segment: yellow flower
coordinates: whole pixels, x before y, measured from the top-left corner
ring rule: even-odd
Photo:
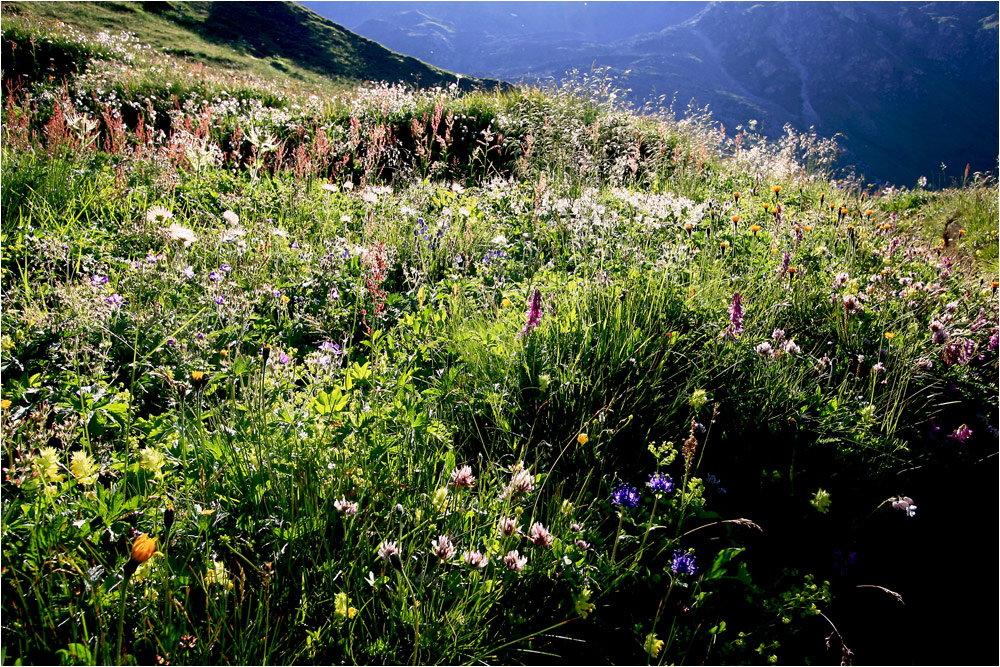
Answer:
[[[162,469],[166,462],[166,459],[162,452],[152,447],[146,447],[139,452],[140,456],[140,466],[145,470],[153,473],[158,477],[162,475]]]
[[[578,435],[577,440],[577,442],[581,445],[586,445],[589,440],[589,438],[587,434],[582,432]]]
[[[783,186],[777,185],[776,185],[772,187],[772,191],[774,194],[778,194],[781,190]]]
[[[64,476],[59,471],[59,465],[58,454],[54,447],[46,447],[41,449],[39,453],[33,460],[34,467],[39,476],[47,483],[54,483],[63,482]]]
[[[6,410],[6,409],[10,408],[11,404],[11,401],[7,399],[2,399],[4,400],[0,400],[0,409]]]
[[[86,486],[95,484],[99,468],[88,454],[81,450],[74,453],[71,458],[70,470],[79,484]]]
[[[649,656],[653,658],[657,658],[664,645],[664,641],[659,639],[655,633],[650,633],[646,638],[643,647]]]
[[[896,335],[895,333],[891,332],[886,332],[885,334],[885,338],[889,340],[892,340]]]
[[[205,373],[204,371],[191,371],[191,378],[193,382],[199,382],[203,381]]]
[[[510,307],[511,303],[510,299],[506,298],[504,298],[501,303],[501,307],[505,308]]]
[[[131,559],[140,564],[144,563],[157,553],[156,546],[156,538],[151,538],[146,532],[138,537],[132,547],[131,554]]]
[[[752,231],[754,235],[759,231],[762,229],[760,225],[755,224],[751,226],[751,231]]]

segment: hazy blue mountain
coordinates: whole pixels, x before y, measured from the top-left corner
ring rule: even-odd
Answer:
[[[803,129],[813,126],[823,135],[841,134],[847,162],[858,164],[871,178],[911,185],[921,175],[933,176],[945,162],[953,175],[970,163],[973,170],[996,171],[998,148],[998,4],[994,2],[722,2],[303,2],[307,7],[391,49],[469,76],[498,78],[513,82],[560,78],[569,70],[608,66],[637,104],[675,94],[679,110],[693,99],[730,128],[755,118],[769,135],[778,135],[786,122]]]

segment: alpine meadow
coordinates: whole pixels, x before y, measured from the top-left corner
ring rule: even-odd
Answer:
[[[998,351],[998,187],[995,174],[954,165],[906,185],[875,184],[839,164],[836,140],[791,128],[765,137],[754,120],[724,128],[704,107],[630,106],[605,70],[583,71],[544,87],[462,78],[384,49],[293,3],[2,3],[2,149],[2,663],[28,664],[993,664],[997,637]]]

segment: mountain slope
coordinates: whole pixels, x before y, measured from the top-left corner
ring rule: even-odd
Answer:
[[[512,81],[563,77],[567,71],[606,67],[637,104],[674,95],[681,110],[692,98],[730,128],[754,118],[769,136],[778,136],[786,122],[803,131],[813,125],[824,136],[837,135],[846,152],[844,163],[856,165],[870,178],[912,185],[920,175],[933,176],[944,162],[955,172],[969,163],[973,172],[996,169],[998,112],[997,3],[980,2],[687,3],[681,8],[668,3],[597,3],[598,8],[580,3],[531,3],[532,16],[508,3],[458,3],[435,7],[428,3],[350,3],[305,3],[392,48],[471,75],[496,77]],[[402,16],[402,9],[419,9],[424,15],[421,23]],[[592,13],[600,9],[605,31],[595,30]],[[641,12],[642,23],[616,18],[614,10],[622,17]]]
[[[132,32],[143,42],[172,54],[231,68],[321,85],[326,78],[343,83],[365,80],[397,82],[423,86],[448,85],[457,81],[462,89],[497,85],[498,81],[483,81],[461,78],[411,57],[397,54],[295,3],[287,2],[76,2],[30,3],[4,3],[4,11],[44,20],[59,20],[91,34],[103,30]]]

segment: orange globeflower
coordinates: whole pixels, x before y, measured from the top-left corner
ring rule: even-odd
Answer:
[[[131,559],[140,564],[144,563],[157,553],[156,546],[156,538],[151,538],[146,532],[138,537],[132,547],[131,554]]]
[[[734,199],[738,201],[740,194],[739,192],[735,192],[733,193]]]
[[[739,216],[735,215],[734,214],[731,218],[731,219],[734,224],[739,222]]]
[[[751,231],[752,231],[755,236],[757,232],[761,230],[761,226],[756,224],[755,224],[751,226]]]
[[[776,195],[781,191],[782,187],[780,185],[776,185],[772,187],[772,192]]]
[[[841,207],[840,212],[843,215],[847,215],[848,213],[848,209],[845,207]]]
[[[874,213],[874,211],[870,209],[867,209],[865,213],[868,217],[872,217]]]

